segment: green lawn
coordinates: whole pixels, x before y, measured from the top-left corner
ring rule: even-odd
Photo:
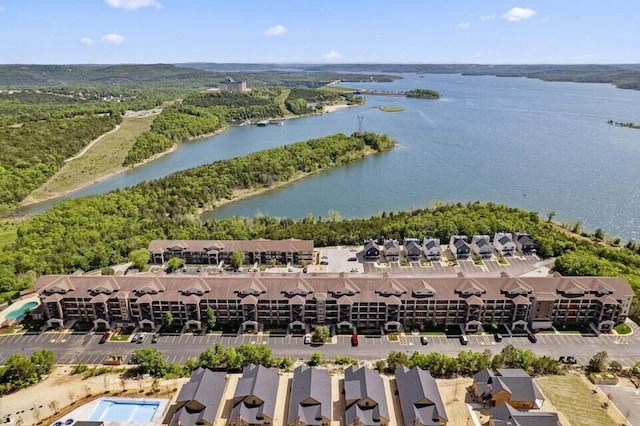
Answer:
[[[124,342],[129,340],[131,336],[131,334],[112,334],[109,340],[112,341],[120,342]]]
[[[630,334],[632,330],[631,329],[629,326],[624,323],[621,323],[614,328],[617,333],[623,335]]]

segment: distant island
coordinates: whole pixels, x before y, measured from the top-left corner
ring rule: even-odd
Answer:
[[[439,92],[434,90],[426,89],[415,89],[405,92],[406,97],[410,98],[433,99],[439,99],[441,96]]]
[[[623,127],[635,129],[640,129],[640,124],[638,124],[631,122],[619,122],[611,120],[606,121],[608,124],[613,125],[617,127]]]
[[[384,112],[400,112],[404,111],[404,108],[395,106],[378,106],[374,108],[376,108]]]

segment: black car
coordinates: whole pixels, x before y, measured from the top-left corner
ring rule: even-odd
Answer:
[[[428,338],[425,336],[421,336],[420,339],[421,344],[424,345],[428,345]]]
[[[501,342],[503,340],[503,336],[499,333],[494,333],[494,338],[496,342]]]
[[[527,336],[530,342],[533,343],[537,343],[537,338],[534,333],[529,333]]]
[[[159,333],[154,333],[154,334],[152,338],[151,343],[155,344],[156,343],[158,342],[160,335]]]
[[[577,364],[577,361],[574,356],[567,356],[566,359],[566,363],[569,364]]]

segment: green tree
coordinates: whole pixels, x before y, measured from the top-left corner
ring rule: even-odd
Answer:
[[[325,342],[329,340],[330,338],[330,331],[328,327],[326,326],[317,326],[312,336],[312,341],[317,342]]]
[[[611,372],[619,373],[623,371],[623,367],[620,362],[616,360],[612,360],[609,364],[609,370],[613,371]]]
[[[200,354],[199,359],[199,364],[201,367],[208,368],[214,370],[223,368],[227,366],[227,362],[225,354],[225,349],[220,343],[216,343],[213,347],[207,349]]]
[[[115,270],[111,267],[103,267],[101,271],[101,275],[105,275],[110,276],[115,274]]]
[[[607,363],[608,353],[605,351],[600,351],[591,358],[588,363],[588,367],[589,371],[594,372],[600,372],[605,371],[607,367]]]
[[[0,292],[5,292],[9,291],[16,290],[18,281],[16,277],[12,271],[7,268],[2,267],[0,270]]]
[[[252,364],[267,366],[267,367],[271,366],[273,362],[272,355],[272,350],[267,345],[261,344],[263,345],[242,344],[236,348],[236,352],[240,360],[240,365],[243,367]]]
[[[14,354],[9,357],[5,364],[4,368],[3,381],[14,388],[20,388],[28,386],[37,382],[38,378],[38,373],[37,368],[30,359],[20,354]]]
[[[603,229],[599,228],[597,228],[594,233],[594,239],[597,241],[603,241],[605,238],[605,232]]]
[[[205,316],[207,327],[209,330],[213,330],[215,327],[217,319],[214,311],[212,307],[208,307],[206,311]]]
[[[131,357],[131,363],[137,365],[138,371],[142,374],[148,374],[154,377],[164,377],[168,369],[168,365],[162,354],[154,348],[145,348],[143,349],[135,350]]]
[[[134,267],[142,271],[146,269],[150,260],[150,255],[149,251],[145,248],[140,248],[130,252],[129,257],[130,262],[132,262]]]
[[[174,321],[174,319],[173,315],[171,311],[166,311],[164,315],[163,321],[164,325],[167,329],[171,329],[173,325]]]
[[[380,373],[384,373],[386,370],[386,361],[384,360],[379,360],[375,362],[375,369]]]
[[[244,253],[240,251],[236,251],[231,254],[230,259],[230,264],[232,267],[237,269],[241,267],[244,259]]]
[[[313,352],[310,359],[307,363],[310,366],[316,366],[320,365],[324,363],[324,358],[321,352]]]
[[[173,257],[168,260],[167,265],[170,271],[174,271],[178,270],[184,266],[185,264],[185,260],[181,258],[175,257]]]
[[[39,376],[43,376],[49,373],[55,363],[55,355],[52,350],[38,349],[32,353],[31,358],[31,362],[36,366]]]
[[[401,352],[391,351],[388,356],[387,361],[388,371],[393,372],[400,366],[410,366],[408,354]]]

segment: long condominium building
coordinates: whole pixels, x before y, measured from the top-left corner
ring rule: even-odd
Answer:
[[[260,263],[267,264],[274,262],[281,264],[299,264],[303,262],[311,263],[313,259],[313,249],[314,245],[312,240],[302,240],[292,239],[274,240],[259,239],[255,240],[154,240],[150,242],[149,249],[151,263],[161,264],[173,257],[184,259],[187,263],[196,264],[211,264],[216,265],[222,262],[228,263],[233,252],[242,252],[244,256],[243,263],[248,264]]]
[[[244,328],[268,324],[298,328],[320,324],[369,329],[383,327],[387,330],[396,330],[404,326],[417,327],[428,325],[461,325],[468,331],[475,331],[483,324],[504,324],[511,327],[526,326],[535,329],[548,327],[553,323],[571,323],[590,324],[603,332],[626,320],[634,293],[627,281],[620,278],[591,277],[499,278],[447,278],[331,275],[327,274],[307,275],[244,274],[235,276],[103,276],[57,275],[41,276],[35,285],[43,306],[44,314],[50,325],[63,326],[69,320],[92,322],[98,327],[137,325],[147,327],[161,324],[167,312],[171,312],[175,323],[200,328],[209,307],[215,311],[218,322],[238,324]]]

